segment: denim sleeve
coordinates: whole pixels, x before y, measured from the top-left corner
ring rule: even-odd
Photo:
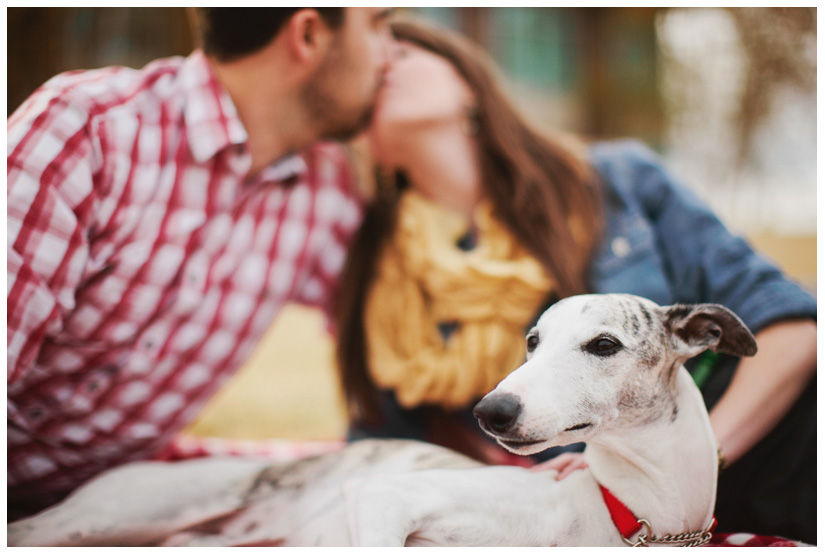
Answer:
[[[745,240],[732,234],[699,198],[664,169],[657,155],[640,143],[627,141],[595,148],[596,167],[618,194],[629,198],[631,203],[638,203],[653,230],[663,269],[676,302],[694,303],[705,302],[722,304],[737,313],[752,331],[756,332],[772,322],[795,317],[816,317],[816,302],[813,296],[783,274],[776,266],[754,250]]]

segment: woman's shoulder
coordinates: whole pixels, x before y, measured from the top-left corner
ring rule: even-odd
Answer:
[[[631,138],[613,140],[592,142],[588,146],[591,161],[603,163],[636,162],[654,162],[659,158],[647,144],[640,140]]]
[[[634,139],[600,142],[591,144],[588,151],[589,161],[596,173],[608,199],[623,200],[623,204],[638,203],[653,211],[669,198],[678,198],[683,202],[693,205],[695,200],[687,187],[668,170],[662,157],[645,143]]]

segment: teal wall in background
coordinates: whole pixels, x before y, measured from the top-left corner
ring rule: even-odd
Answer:
[[[494,57],[501,67],[506,68],[509,75],[530,85],[544,89],[556,94],[568,94],[576,91],[579,74],[577,65],[581,55],[576,39],[577,17],[569,11],[548,9],[515,7],[517,8],[491,8],[491,24],[488,30],[488,45]]]

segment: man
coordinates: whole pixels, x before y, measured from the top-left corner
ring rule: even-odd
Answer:
[[[48,506],[97,473],[117,464],[150,457],[198,413],[199,408],[244,360],[282,305],[292,300],[328,308],[349,237],[360,220],[360,209],[340,147],[329,144],[311,145],[321,138],[348,139],[366,125],[393,48],[387,10],[376,8],[202,8],[194,13],[201,48],[188,57],[158,60],[139,70],[112,68],[58,75],[33,94],[8,120],[8,518],[15,519]]]

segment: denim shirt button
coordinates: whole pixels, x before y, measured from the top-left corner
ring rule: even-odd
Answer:
[[[611,243],[611,249],[613,253],[616,257],[622,258],[628,255],[631,249],[630,243],[628,239],[624,237],[616,237]]]

